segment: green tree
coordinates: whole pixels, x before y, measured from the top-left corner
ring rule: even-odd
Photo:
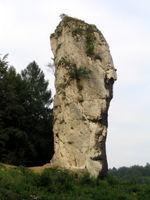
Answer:
[[[26,69],[21,72],[22,78],[24,82],[25,80],[26,86],[26,95],[24,104],[26,111],[26,115],[25,113],[26,118],[26,122],[24,125],[26,132],[28,132],[30,139],[34,145],[33,148],[33,153],[31,159],[30,157],[31,163],[38,164],[42,164],[44,159],[46,163],[48,161],[49,161],[51,157],[53,154],[53,141],[52,122],[53,118],[52,111],[49,107],[52,101],[51,96],[51,92],[48,88],[48,83],[49,82],[45,81],[44,74],[39,67],[35,61],[28,65]]]
[[[7,60],[7,56],[2,57],[4,58],[0,58],[0,161],[13,164],[30,166],[35,165],[42,164],[50,160],[53,153],[53,144],[52,121],[52,109],[49,108],[50,103],[52,102],[50,89],[48,91],[48,83],[45,79],[43,73],[35,62],[31,62],[26,69],[22,71],[21,75],[16,73],[15,69],[13,67],[9,67]]]
[[[1,87],[0,94],[0,160],[3,162],[7,162],[15,164],[20,164],[25,156],[25,149],[27,142],[27,135],[24,131],[20,129],[20,122],[22,114],[24,109],[19,98],[20,91],[22,91],[22,83],[23,83],[20,75],[16,73],[15,69],[13,67],[9,67],[7,60],[7,55],[0,59],[0,89]]]

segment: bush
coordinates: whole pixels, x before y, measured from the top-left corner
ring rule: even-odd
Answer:
[[[53,193],[59,191],[59,193],[73,190],[73,186],[74,180],[72,175],[68,172],[64,170],[65,171],[54,169],[48,169],[44,170],[40,177],[40,183],[39,181],[40,186],[45,187],[49,188],[48,189],[48,191],[53,192]]]
[[[70,68],[69,74],[71,79],[81,80],[79,79],[84,78],[88,79],[91,72],[90,70],[84,67],[80,67],[78,68],[75,66],[74,66]]]
[[[66,170],[52,169],[48,169],[44,170],[41,174],[36,174],[27,169],[23,167],[9,169],[1,165],[0,168],[0,200],[62,200],[133,200],[131,199],[150,200],[150,184],[133,183],[125,181],[120,180],[115,176],[109,176],[104,179],[96,179],[90,178],[89,174],[79,174],[71,173]]]
[[[94,54],[94,46],[93,41],[90,37],[86,37],[86,52],[87,56],[93,56]]]
[[[72,31],[72,35],[75,36],[79,35],[83,35],[84,31],[82,28],[78,27],[76,28]]]

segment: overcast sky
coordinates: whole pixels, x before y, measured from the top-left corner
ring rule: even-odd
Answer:
[[[109,44],[114,63],[118,73],[118,79],[114,87],[114,97],[111,103],[109,113],[109,125],[107,143],[107,151],[109,167],[131,166],[135,164],[144,165],[150,161],[150,73],[150,1],[148,0],[87,0],[76,0],[74,1],[68,0],[0,0],[0,54],[4,54],[9,53],[9,62],[19,71],[24,68],[34,59],[45,72],[46,76],[49,80],[52,89],[54,92],[54,78],[46,66],[51,61],[52,53],[50,47],[49,37],[59,22],[59,14],[65,13],[73,17],[79,18],[89,23],[95,24],[101,30]]]

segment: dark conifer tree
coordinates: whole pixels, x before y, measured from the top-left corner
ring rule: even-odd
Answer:
[[[29,135],[30,139],[34,145],[33,150],[32,148],[33,154],[33,158],[32,156],[31,161],[37,164],[42,164],[44,159],[46,163],[47,162],[49,161],[53,153],[53,143],[52,122],[53,118],[52,113],[52,109],[49,108],[49,104],[50,105],[52,101],[51,96],[51,92],[48,88],[48,83],[49,82],[45,81],[44,74],[36,63],[35,61],[28,65],[26,69],[22,71],[21,75],[23,80],[26,84],[26,102],[24,102],[24,104],[26,111],[26,123],[28,124],[24,124],[26,131]]]
[[[30,166],[43,164],[49,161],[53,153],[53,144],[52,121],[52,109],[48,108],[52,100],[51,97],[51,93],[48,89],[48,83],[45,79],[43,73],[35,62],[31,62],[26,69],[22,71],[21,75],[16,73],[15,69],[13,67],[9,67],[7,60],[7,56],[0,59],[0,161],[12,164]]]

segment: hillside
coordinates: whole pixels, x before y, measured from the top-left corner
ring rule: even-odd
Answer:
[[[115,171],[110,170],[110,173],[107,178],[102,180],[98,179],[91,179],[88,174],[80,175],[76,174],[72,174],[65,170],[65,171],[57,169],[45,169],[41,174],[37,174],[32,172],[26,168],[23,167],[11,168],[0,165],[0,200],[63,200],[150,200],[150,181],[146,181],[150,179],[149,173],[150,165],[143,167],[143,171],[145,171],[145,175],[140,174],[131,179],[130,180],[122,177],[123,173],[120,169]],[[126,171],[137,171],[137,168],[126,168]],[[140,179],[142,175],[142,182]]]

